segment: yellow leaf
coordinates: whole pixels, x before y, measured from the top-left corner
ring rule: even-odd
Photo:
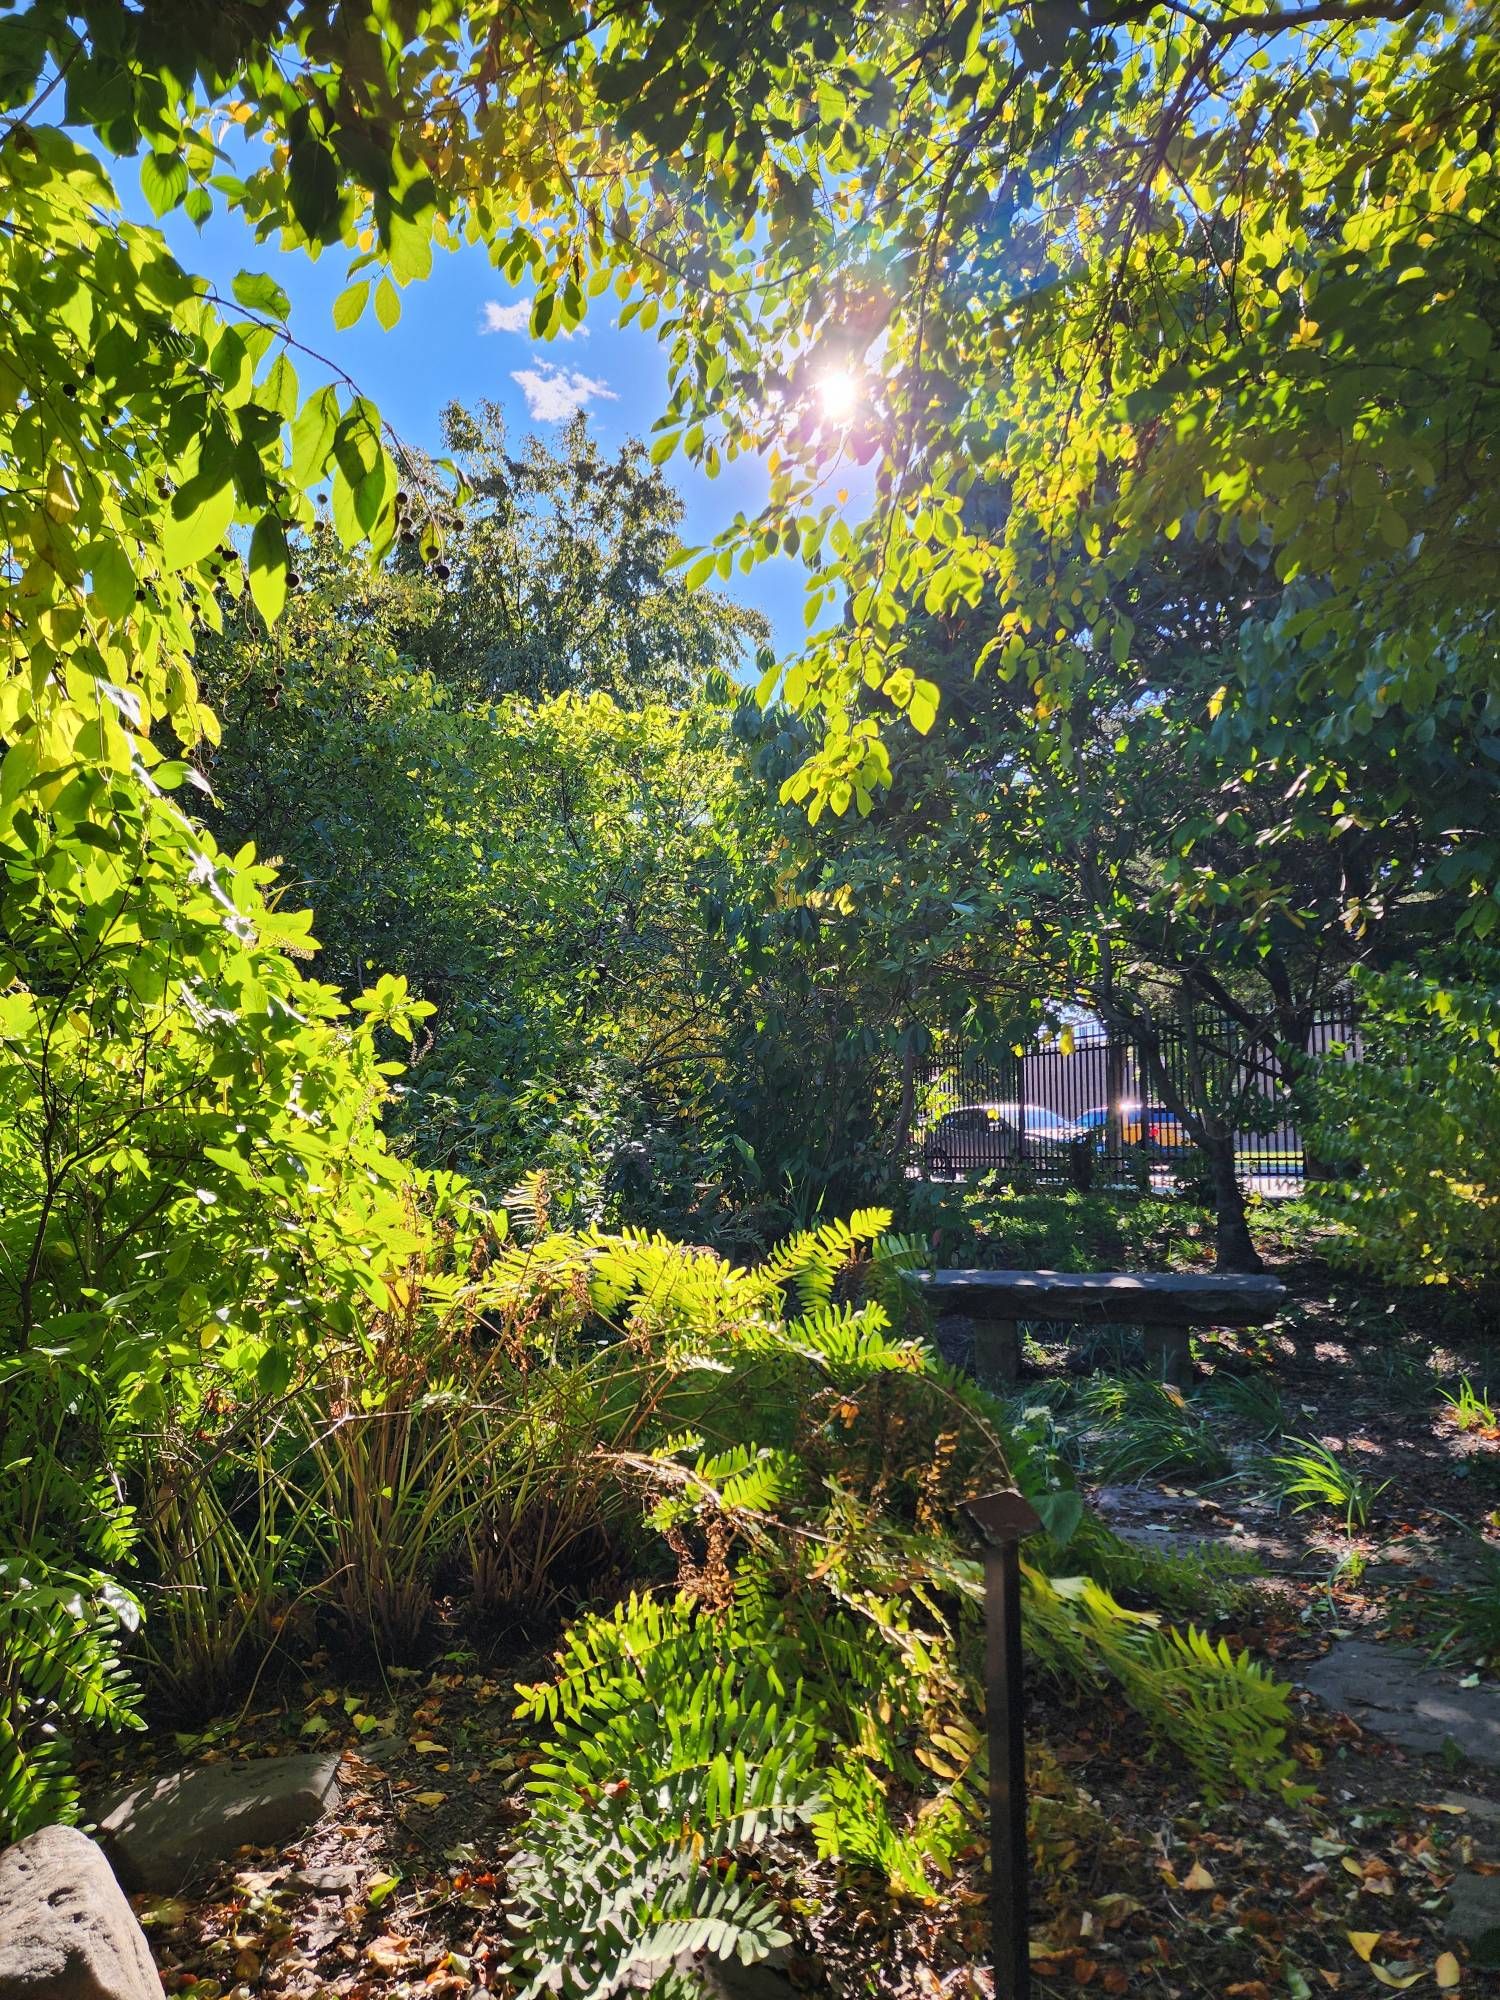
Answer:
[[[447,1747],[431,1739],[423,1738],[412,1741],[411,1748],[419,1754],[446,1754]]]
[[[1445,1990],[1456,1988],[1460,1984],[1461,1972],[1459,1961],[1453,1953],[1445,1951],[1437,1959],[1434,1968],[1434,1975],[1439,1988]]]
[[[46,486],[44,504],[47,513],[53,520],[64,522],[73,518],[79,511],[80,503],[70,475],[66,468],[55,462],[49,468]]]
[[[444,1792],[435,1790],[414,1793],[410,1795],[412,1802],[427,1808],[434,1808],[442,1804],[448,1795]]]
[[[1356,1932],[1352,1931],[1347,1933],[1348,1939],[1358,1956],[1367,1964],[1370,1960],[1374,1949],[1379,1942],[1381,1933]]]
[[[1403,1976],[1394,1975],[1382,1967],[1372,1963],[1370,1968],[1376,1979],[1382,1984],[1394,1990],[1406,1990],[1426,1977],[1425,1971],[1420,1970],[1415,1973]]]
[[[1213,1877],[1201,1863],[1196,1861],[1181,1885],[1185,1891],[1201,1892],[1213,1889],[1215,1885]]]

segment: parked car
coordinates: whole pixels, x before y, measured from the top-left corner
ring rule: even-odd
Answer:
[[[1119,1107],[1121,1142],[1127,1145],[1143,1145],[1153,1158],[1176,1155],[1194,1144],[1191,1135],[1181,1118],[1166,1107],[1144,1104],[1137,1100],[1125,1100]],[[1110,1113],[1108,1106],[1099,1106],[1083,1111],[1077,1121],[1080,1128],[1093,1136],[1100,1152],[1106,1148]]]
[[[1078,1124],[1044,1107],[1010,1102],[981,1104],[947,1112],[936,1118],[921,1140],[921,1161],[928,1172],[968,1171],[1018,1163],[1023,1155],[1022,1130],[1030,1151],[1058,1149],[1085,1135]]]

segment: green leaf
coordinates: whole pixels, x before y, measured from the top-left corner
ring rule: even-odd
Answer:
[[[936,719],[939,706],[940,692],[935,683],[921,679],[915,679],[906,713],[914,727],[924,735],[930,731]]]
[[[118,622],[127,616],[135,602],[136,576],[121,541],[112,539],[98,545],[91,557],[92,594],[102,614],[113,622]]]
[[[253,601],[268,625],[274,624],[281,614],[286,597],[289,560],[284,528],[276,515],[266,514],[257,521],[252,535],[249,565],[249,582]]]
[[[188,191],[189,179],[186,163],[180,155],[169,153],[148,153],[143,158],[140,170],[142,191],[155,216],[161,216],[180,203]]]
[[[293,479],[303,488],[311,486],[322,476],[330,459],[340,418],[337,395],[332,385],[325,385],[310,397],[297,417],[292,430],[293,461],[292,465]]]
[[[1081,1495],[1073,1490],[1064,1489],[1051,1492],[1036,1498],[1033,1504],[1046,1532],[1058,1550],[1065,1548],[1072,1539],[1084,1517],[1085,1509]]]
[[[288,178],[291,207],[297,222],[309,238],[315,241],[328,241],[336,233],[339,213],[340,174],[337,161],[331,151],[319,140],[306,137],[291,147],[288,162]]]
[[[335,299],[332,311],[333,323],[337,329],[344,330],[354,325],[364,312],[369,299],[371,289],[370,280],[359,280],[345,288]]]
[[[239,304],[249,310],[267,313],[284,321],[290,313],[290,300],[282,288],[267,274],[242,271],[234,279],[232,285],[233,296]]]
[[[389,331],[397,322],[401,314],[401,302],[399,294],[388,276],[382,276],[375,292],[375,309],[377,318],[382,327]]]
[[[233,483],[226,469],[219,484],[197,480],[192,481],[175,495],[163,532],[163,556],[167,567],[173,571],[201,562],[224,539],[233,519],[235,499]],[[210,488],[200,495],[199,488],[206,485]]]
[[[276,1345],[266,1349],[260,1358],[256,1371],[256,1386],[263,1396],[278,1397],[284,1393],[292,1380],[293,1360],[291,1352],[284,1346]]]
[[[289,422],[294,420],[297,414],[299,387],[295,369],[288,355],[283,351],[277,355],[261,384],[257,388],[255,399],[262,407],[273,411]]]
[[[332,488],[332,513],[335,530],[344,546],[351,549],[363,541],[365,530],[358,513],[356,489],[341,463],[335,470]]]
[[[420,222],[398,213],[392,216],[390,228],[390,262],[393,275],[400,284],[405,285],[427,277],[432,269],[432,248],[430,222],[425,216]],[[434,212],[429,206],[427,218]]]

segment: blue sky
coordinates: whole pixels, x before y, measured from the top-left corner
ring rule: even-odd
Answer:
[[[272,273],[293,301],[293,336],[347,371],[406,440],[429,449],[439,449],[438,417],[445,402],[491,399],[502,405],[515,436],[553,431],[575,406],[584,407],[603,444],[614,448],[631,436],[646,439],[667,398],[665,364],[651,333],[614,325],[617,302],[611,293],[595,301],[587,326],[569,339],[534,342],[527,331],[528,299],[496,274],[480,246],[436,252],[432,275],[402,293],[402,316],[391,330],[382,329],[370,308],[352,329],[335,330],[331,305],[346,283],[346,254],[336,247],[317,260],[260,243],[236,213],[216,211],[199,230],[178,210],[160,223],[184,267],[207,278],[227,297],[233,276],[245,269]],[[741,510],[751,512],[764,501],[768,484],[763,464],[745,457],[710,480],[683,460],[671,460],[664,470],[685,501],[684,537],[691,545],[707,542]],[[769,617],[778,654],[799,650],[804,638],[801,565],[778,556],[718,587]],[[319,380],[316,364],[298,354],[295,359],[304,392]],[[145,206],[137,195],[129,206],[145,220]],[[121,177],[127,200],[131,177],[128,167]]]

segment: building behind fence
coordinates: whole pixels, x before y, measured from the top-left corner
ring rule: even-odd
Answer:
[[[1082,1184],[1158,1185],[1191,1170],[1197,1156],[1186,1129],[1162,1102],[1136,1041],[1126,1035],[1082,1030],[1017,1055],[1012,1049],[943,1044],[919,1070],[918,1118],[914,1135],[915,1154],[927,1172],[967,1174],[1024,1163],[1044,1176]],[[1178,1092],[1190,1106],[1196,1099],[1188,1081],[1196,1070],[1217,1105],[1235,1112],[1236,1156],[1243,1178],[1265,1193],[1296,1192],[1307,1174],[1306,1148],[1287,1107],[1286,1093],[1270,1049],[1225,1015],[1206,1010],[1158,1029],[1162,1060]],[[1306,1045],[1309,1057],[1359,1058],[1359,1039],[1351,1008],[1328,1009],[1315,1017]],[[1087,1143],[1074,1136],[1082,1125]]]

